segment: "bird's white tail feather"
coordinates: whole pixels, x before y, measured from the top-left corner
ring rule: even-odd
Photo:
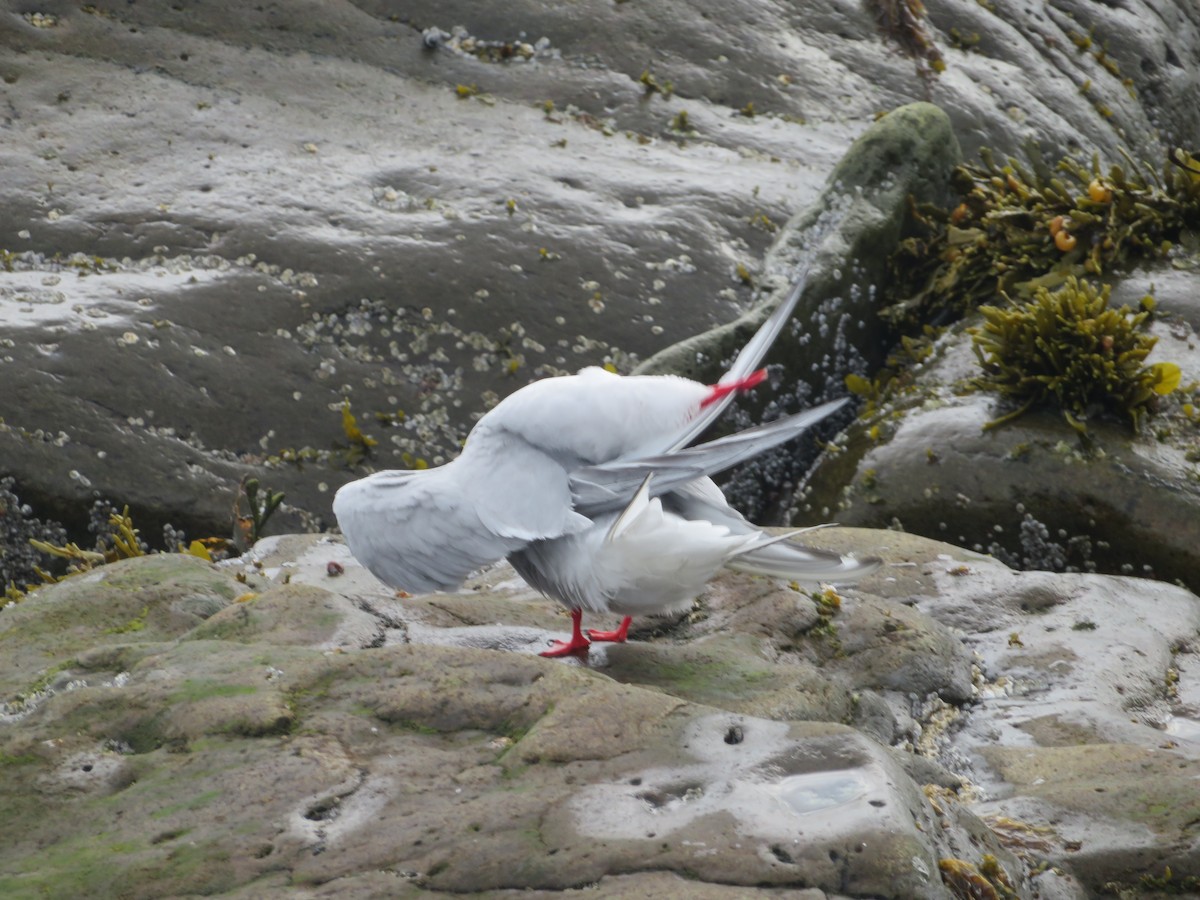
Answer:
[[[840,582],[856,580],[875,572],[882,562],[875,558],[860,560],[853,557],[804,547],[787,542],[794,535],[788,534],[769,542],[748,548],[726,563],[729,568],[754,574],[805,581],[827,581]]]

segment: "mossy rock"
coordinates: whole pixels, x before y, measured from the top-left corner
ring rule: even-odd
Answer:
[[[261,593],[248,592],[239,602],[230,604],[191,631],[186,637],[190,640],[214,640],[295,645],[322,648],[341,646],[355,648],[383,641],[383,626],[377,618],[358,609],[346,598],[315,586],[299,584],[284,584],[271,587]]]
[[[103,645],[152,644],[181,636],[245,591],[231,575],[198,558],[182,554],[156,554],[113,563],[36,590],[19,603],[0,610],[0,697],[29,690],[51,670],[88,651],[95,667],[97,646]]]
[[[632,643],[608,648],[605,672],[617,680],[660,690],[670,695],[721,709],[783,720],[849,722],[853,711],[851,684],[802,659],[769,659],[762,640],[742,634],[706,638],[684,644]]]

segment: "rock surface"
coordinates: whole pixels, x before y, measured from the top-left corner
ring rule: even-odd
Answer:
[[[812,534],[814,545],[881,552],[887,564],[855,589],[803,591],[765,579],[722,575],[686,617],[643,625],[627,645],[596,645],[589,659],[545,660],[534,654],[568,625],[563,613],[500,566],[456,594],[398,598],[353,562],[338,539],[311,535],[267,539],[239,562],[218,567],[178,553],[122,561],[44,588],[0,613],[0,773],[12,838],[0,851],[0,892],[7,896],[415,896],[425,892],[573,891],[597,885],[605,896],[641,896],[675,887],[701,897],[773,896],[779,889],[806,889],[801,897],[966,897],[972,878],[1001,871],[1019,897],[1085,897],[1173,873],[1177,887],[1200,872],[1192,825],[1200,798],[1200,670],[1189,662],[1200,623],[1200,599],[1180,588],[1138,579],[1013,571],[992,559],[903,533],[836,528]]]
[[[776,361],[790,368],[777,408],[829,391],[847,363],[877,360],[870,295],[909,192],[934,199],[956,153],[1083,150],[1160,159],[1166,146],[1200,144],[1200,17],[1189,0],[1019,7],[949,0],[909,27],[879,25],[872,6],[653,3],[515,4],[324,2],[289,8],[224,3],[201,12],[156,4],[84,5],[53,1],[0,13],[0,74],[5,84],[0,281],[0,469],[38,511],[81,532],[95,494],[128,503],[148,534],[169,521],[200,536],[225,530],[239,480],[250,474],[289,494],[277,528],[328,525],[328,498],[366,448],[342,419],[346,400],[375,445],[372,465],[414,465],[451,456],[476,415],[528,379],[605,361],[623,371],[684,338],[649,366],[699,372],[726,353],[808,257],[816,258],[810,303]],[[1200,600],[1182,588],[1131,578],[1015,571],[977,554],[898,532],[838,529],[812,534],[812,542],[886,556],[889,565],[853,591],[811,591],[735,575],[718,579],[689,616],[643,623],[626,646],[598,646],[586,662],[536,656],[567,619],[501,567],[457,594],[399,599],[365,574],[336,539],[296,535],[261,543],[251,557],[219,568],[183,554],[144,557],[92,570],[0,610],[0,793],[6,798],[0,893],[7,896],[405,897],[452,891],[492,896],[897,897],[1006,896],[1056,898],[1195,887],[1200,673],[1192,663]],[[1111,480],[1159,515],[1192,498],[1185,446],[1149,454],[1103,432]],[[1184,527],[1137,530],[1130,562],[1171,578],[1195,571]],[[977,451],[959,467],[990,527],[1017,502],[986,478]],[[797,465],[770,461],[738,492],[763,509],[788,496]],[[912,497],[934,491],[922,439],[892,470]],[[846,453],[828,476],[832,508],[863,457]],[[943,405],[970,425],[971,406],[947,395],[900,422],[895,435]],[[989,546],[953,522],[942,485],[936,534]],[[855,478],[848,515],[874,506],[865,467]],[[1059,445],[1031,437],[1031,452],[1054,473]]]
[[[1200,377],[1200,356],[1195,329],[1195,274],[1161,268],[1128,276],[1117,282],[1113,303],[1135,303],[1153,288],[1160,312],[1148,330],[1158,341],[1146,362],[1171,362],[1181,367],[1184,390],[1167,397],[1143,433],[1135,434],[1125,422],[1096,417],[1087,422],[1087,436],[1080,436],[1055,411],[1035,410],[988,432],[982,426],[1009,411],[992,393],[971,391],[970,381],[980,373],[967,329],[980,324],[977,316],[970,317],[939,340],[929,360],[915,367],[913,385],[851,428],[840,452],[825,456],[798,500],[797,521],[825,521],[832,517],[847,525],[892,526],[993,553],[1024,568],[1094,570],[1152,576],[1199,589],[1200,489],[1196,476],[1197,426],[1187,407]]]
[[[374,438],[380,466],[451,455],[476,414],[530,378],[608,360],[623,370],[676,341],[739,318],[757,299],[751,280],[771,291],[795,260],[786,252],[760,263],[780,225],[812,205],[845,149],[881,113],[918,100],[942,107],[968,159],[983,144],[1011,154],[1032,140],[1054,158],[1070,148],[1159,159],[1165,146],[1200,143],[1200,23],[1191,0],[1128,0],[1119,7],[1073,0],[1029,8],[957,0],[939,4],[912,27],[880,27],[873,6],[826,2],[767,10],[757,3],[553,4],[528,0],[496,12],[472,3],[314,2],[286,10],[227,2],[195,11],[154,4],[86,5],[53,0],[0,13],[0,74],[5,84],[0,292],[1,470],[18,476],[18,493],[42,513],[81,531],[95,493],[128,504],[149,535],[168,521],[197,535],[225,530],[239,479],[252,472],[290,498],[277,523],[305,529],[328,521],[328,494],[347,476],[340,406],[347,398]],[[264,469],[264,460],[308,449],[326,461]],[[875,245],[833,267],[846,275],[878,263]],[[946,66],[935,76],[932,46]]]

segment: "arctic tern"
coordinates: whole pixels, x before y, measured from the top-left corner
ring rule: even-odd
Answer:
[[[623,615],[616,631],[588,630],[592,640],[625,641],[631,616],[686,610],[721,567],[806,582],[854,580],[875,570],[880,563],[811,549],[758,529],[732,508],[710,476],[793,438],[848,402],[837,400],[706,443],[688,446],[717,419],[738,392],[749,390],[767,377],[759,364],[793,312],[805,280],[802,276],[734,360],[728,372],[713,386],[674,375],[618,375],[597,367],[532,383],[511,394],[478,420],[458,457],[437,469],[382,471],[342,486],[332,506],[352,554],[373,574],[392,587],[414,593],[456,589],[470,573],[506,557],[526,582],[571,610],[573,629],[568,641],[554,641],[543,657],[586,652],[590,645],[581,628],[582,611]]]

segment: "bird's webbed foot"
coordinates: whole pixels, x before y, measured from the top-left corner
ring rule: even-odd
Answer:
[[[591,646],[589,641],[581,638],[580,640],[553,640],[548,649],[539,653],[541,657],[555,658],[578,654],[586,654]]]
[[[576,654],[584,654],[588,652],[591,643],[583,635],[581,629],[582,609],[572,610],[572,635],[567,641],[557,640],[552,641],[549,648],[538,655],[550,658],[556,658]]]
[[[622,643],[627,640],[627,636],[631,621],[631,617],[626,615],[616,630],[608,631],[604,631],[593,629],[588,629],[588,635],[593,641]]]

